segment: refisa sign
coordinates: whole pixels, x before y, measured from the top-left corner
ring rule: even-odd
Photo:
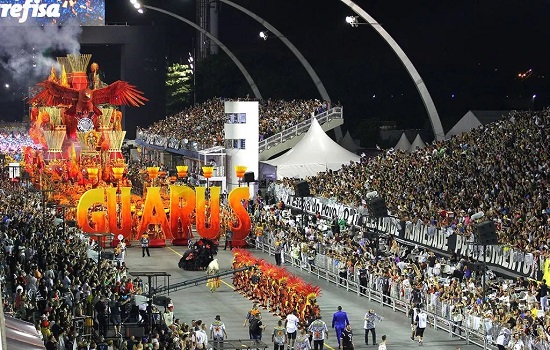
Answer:
[[[97,26],[104,25],[105,11],[105,0],[0,0],[0,25],[32,25],[36,26],[51,25],[63,25],[71,22],[76,25],[85,26]]]

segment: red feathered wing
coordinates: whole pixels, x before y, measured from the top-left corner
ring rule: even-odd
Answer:
[[[142,92],[138,90],[133,86],[123,81],[117,81],[104,88],[93,90],[93,95],[92,100],[95,105],[101,104],[124,105],[129,105],[137,107],[144,105],[144,102],[149,100],[144,97]]]
[[[79,94],[77,90],[67,87],[62,86],[52,81],[44,81],[36,85],[44,88],[29,101],[30,104],[45,105],[49,106],[66,105],[73,105],[77,103],[79,96]]]

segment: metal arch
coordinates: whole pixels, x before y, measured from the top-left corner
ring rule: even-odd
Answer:
[[[231,59],[237,66],[247,81],[254,94],[255,98],[259,100],[263,100],[260,92],[257,86],[248,72],[235,55],[221,42],[214,36],[209,32],[199,26],[191,21],[185,18],[163,9],[147,5],[142,5],[144,8],[163,13],[170,16],[175,18],[191,26],[206,35],[210,39],[216,43]]]
[[[435,138],[438,141],[443,140],[445,137],[440,119],[437,110],[425,84],[414,66],[405,53],[391,36],[382,27],[379,23],[360,7],[350,0],[340,0],[344,3],[353,11],[360,16],[379,33],[382,37],[391,47],[400,59],[404,65],[414,82],[421,97],[429,117],[431,123]]]
[[[323,100],[330,102],[332,102],[323,84],[313,68],[306,59],[296,47],[279,31],[264,19],[247,9],[243,7],[228,0],[217,0],[219,1],[233,7],[242,12],[253,18],[274,34],[290,49],[306,70],[310,76]]]

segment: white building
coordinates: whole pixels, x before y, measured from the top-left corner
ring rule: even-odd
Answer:
[[[235,170],[235,166],[239,165],[248,167],[246,172],[253,172],[256,180],[258,178],[259,146],[258,148],[259,132],[259,105],[257,101],[229,101],[224,103],[225,115],[224,135],[225,137],[225,146],[227,157],[227,183],[228,193],[232,189],[239,186],[239,180],[236,176]],[[257,183],[250,183],[251,192],[251,196],[254,196],[257,187]]]

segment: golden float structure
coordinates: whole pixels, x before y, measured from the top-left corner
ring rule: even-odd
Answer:
[[[36,93],[29,97],[31,126],[29,134],[40,151],[29,147],[24,150],[24,169],[30,176],[36,188],[48,194],[47,200],[51,200],[70,209],[67,213],[67,218],[75,216],[76,204],[83,193],[87,190],[99,187],[109,187],[132,186],[127,177],[127,167],[121,150],[126,132],[122,128],[122,113],[118,107],[122,105],[139,107],[147,101],[142,92],[126,82],[118,81],[108,85],[101,80],[98,63],[90,64],[91,54],[70,54],[64,57],[57,58],[60,68],[60,73],[53,67],[48,78],[37,84]],[[86,73],[89,65],[90,71]]]

